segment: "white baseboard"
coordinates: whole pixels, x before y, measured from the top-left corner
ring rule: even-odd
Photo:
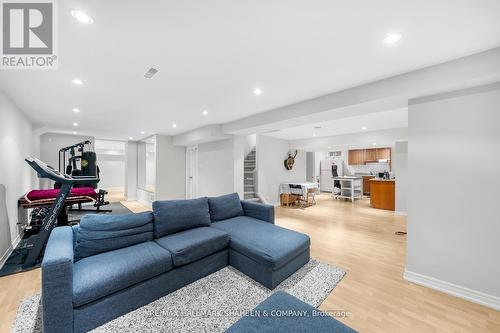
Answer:
[[[394,214],[396,216],[407,216],[407,212],[405,211],[395,211]]]
[[[9,257],[12,252],[17,246],[21,240],[23,235],[21,234],[19,234],[4,253],[0,259],[0,269],[1,269]]]
[[[404,275],[404,279],[411,282],[433,289],[479,304],[495,309],[500,311],[500,297],[487,294],[461,286],[448,282],[431,277],[405,270]]]

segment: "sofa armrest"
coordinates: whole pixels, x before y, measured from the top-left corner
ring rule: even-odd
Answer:
[[[274,205],[265,204],[242,200],[241,203],[244,210],[245,215],[251,217],[268,222],[274,224],[275,217],[274,210]]]
[[[42,296],[43,318],[43,332],[73,332],[73,232],[72,228],[68,226],[54,228],[47,242],[44,257],[42,263]]]

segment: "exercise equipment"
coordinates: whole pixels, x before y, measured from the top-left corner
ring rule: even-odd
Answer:
[[[99,167],[97,164],[97,155],[92,149],[92,143],[89,139],[60,149],[59,152],[59,170],[65,170],[65,175],[95,177],[100,178],[100,172]],[[77,211],[104,212],[111,212],[111,210],[105,209],[101,209],[101,207],[109,204],[109,201],[105,201],[105,195],[109,193],[105,190],[99,189],[93,201],[95,209],[82,208],[82,204],[89,201],[74,202],[79,206],[76,209],[70,208],[70,210]],[[75,184],[74,187],[91,187],[95,189],[97,188],[97,183],[92,184]],[[54,186],[56,188],[60,188],[61,184],[56,182]]]
[[[42,225],[38,234],[33,241],[24,247],[28,249],[27,255],[18,271],[26,270],[35,266],[52,230],[56,225],[60,214],[68,204],[66,200],[71,200],[70,194],[72,189],[75,185],[88,184],[98,184],[99,178],[95,176],[72,176],[64,174],[52,167],[35,158],[28,158],[24,160],[37,172],[39,178],[44,178],[49,179],[61,184],[60,188],[48,211],[45,212]]]
[[[65,209],[61,210],[57,218],[58,225],[68,225],[68,211],[65,207],[70,207],[75,204],[79,205],[86,203],[96,202],[98,199],[98,195],[93,187],[73,187],[68,195],[64,204]],[[49,189],[47,190],[32,190],[18,200],[18,205],[26,209],[38,209],[51,207],[59,193],[60,189]],[[31,219],[29,225],[25,226],[25,232],[31,232],[33,233],[39,231],[41,226],[40,221],[36,219],[37,215],[34,210],[31,214]],[[36,220],[32,220],[34,216]],[[92,209],[91,211],[96,211]]]

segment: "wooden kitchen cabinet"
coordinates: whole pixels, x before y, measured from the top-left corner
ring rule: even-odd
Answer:
[[[370,179],[376,178],[375,177],[374,175],[370,175],[368,176],[363,176],[363,190],[364,194],[369,195],[371,191],[370,188]]]
[[[376,162],[379,160],[388,160],[390,165],[391,155],[391,150],[390,146],[385,148],[357,149],[349,150],[348,159],[348,165],[361,165],[365,164],[369,162]]]
[[[376,148],[376,160],[385,159],[390,160],[391,158],[391,148]]]
[[[379,160],[377,152],[378,153],[377,149],[365,149],[365,163],[367,162],[371,162]]]
[[[349,150],[348,157],[348,164],[351,165],[361,165],[365,163],[365,149],[356,149],[352,150]]]
[[[370,188],[371,190],[370,199],[371,207],[375,208],[395,211],[395,180],[389,180],[371,179],[370,182]]]

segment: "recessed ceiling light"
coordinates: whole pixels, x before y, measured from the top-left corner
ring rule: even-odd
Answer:
[[[201,113],[206,116],[207,114],[208,116],[208,111],[206,110],[205,110]]]
[[[75,113],[79,113],[80,111],[80,109],[78,108],[74,108],[71,110]]]
[[[133,136],[132,138],[130,135],[129,140],[133,140]]]
[[[390,33],[384,38],[383,42],[388,45],[391,45],[396,43],[402,38],[402,34],[397,32],[393,32],[395,33]]]
[[[368,127],[364,126],[360,129],[365,130],[367,130],[367,128]]]
[[[79,124],[76,122],[74,122],[73,125],[74,127],[78,127]]]
[[[313,137],[317,136],[316,135],[316,133],[313,133]]]
[[[83,85],[83,81],[80,79],[76,78],[72,80],[72,83],[75,85],[79,86]]]
[[[93,24],[94,22],[93,18],[89,16],[86,12],[79,10],[72,10],[71,13],[72,16],[80,22],[82,23],[89,24]]]
[[[141,134],[145,134],[145,131],[143,130],[139,133]]]
[[[77,131],[74,131],[72,132],[74,136],[75,135],[77,134]]]
[[[177,124],[173,123],[175,124],[172,124],[173,129],[174,128],[177,128]]]
[[[258,96],[259,95],[260,95],[264,92],[259,88],[255,88],[253,92],[254,94]]]

